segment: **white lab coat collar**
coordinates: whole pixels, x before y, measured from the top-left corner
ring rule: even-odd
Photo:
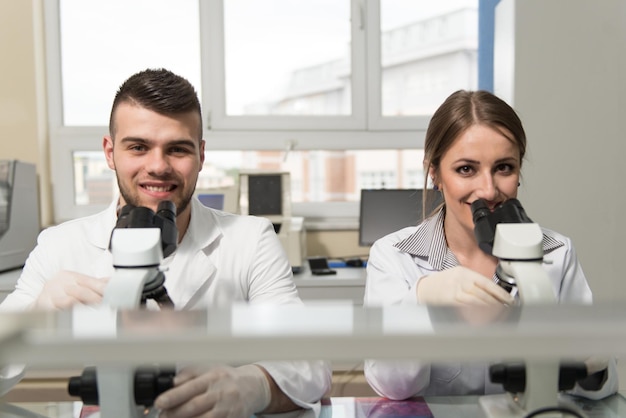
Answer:
[[[182,273],[177,277],[171,276],[166,278],[166,284],[169,293],[176,307],[180,309],[190,308],[196,305],[214,278],[217,268],[211,256],[210,247],[219,240],[223,233],[214,213],[211,209],[207,208],[194,197],[191,201],[191,219],[187,230],[179,245],[177,252],[193,255],[184,258],[187,264],[174,270]],[[176,257],[176,253],[172,256]]]

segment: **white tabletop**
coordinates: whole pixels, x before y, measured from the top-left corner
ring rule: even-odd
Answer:
[[[364,296],[366,275],[366,269],[362,267],[344,267],[332,268],[338,273],[334,275],[312,275],[307,265],[300,274],[294,274],[294,280],[300,296],[303,301],[315,301],[324,300],[337,301],[341,300],[348,301],[357,306],[362,305]]]
[[[348,300],[357,305],[361,305],[363,301],[365,282],[365,268],[360,267],[346,267],[336,268],[337,274],[326,276],[317,276],[311,274],[308,266],[304,266],[302,272],[294,275],[294,281],[298,289],[300,296],[303,300]],[[0,301],[13,290],[21,272],[21,269],[9,270],[11,271],[0,272]]]

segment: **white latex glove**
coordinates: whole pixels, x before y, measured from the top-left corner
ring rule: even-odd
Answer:
[[[421,304],[440,305],[477,305],[500,304],[512,304],[515,300],[510,294],[491,280],[474,271],[462,266],[458,266],[453,268],[435,273],[421,278],[417,287],[417,294],[418,300]]]
[[[155,401],[155,407],[161,410],[159,418],[185,418],[211,416],[230,418],[247,418],[267,408],[271,400],[270,386],[266,376],[259,366],[251,365],[245,365],[237,368],[220,366],[207,369],[187,368],[178,373],[174,380],[174,387],[157,397]]]
[[[24,374],[24,365],[9,365],[7,366],[0,366],[0,397],[7,393],[23,378]]]
[[[46,282],[41,292],[33,305],[33,309],[50,310],[57,310],[66,309],[78,304],[92,305],[101,303],[105,288],[108,282],[106,278],[100,279],[69,271],[60,271],[51,279]]]

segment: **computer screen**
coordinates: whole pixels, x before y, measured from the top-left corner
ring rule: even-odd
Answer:
[[[231,186],[223,186],[225,187],[203,188],[196,188],[195,194],[201,203],[206,206],[214,209],[232,213],[237,213],[237,206],[238,192],[237,187]]]
[[[220,210],[224,210],[225,204],[225,197],[223,193],[198,193],[197,195],[199,200],[204,205],[214,209]]]
[[[419,189],[361,189],[359,228],[359,246],[370,246],[379,238],[408,226],[414,226],[423,220],[422,209],[423,190]],[[436,198],[431,198],[432,202],[428,202],[427,215],[441,202],[440,194],[436,192]]]

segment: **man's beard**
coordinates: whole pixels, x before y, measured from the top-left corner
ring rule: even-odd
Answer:
[[[120,194],[124,200],[126,205],[132,205],[136,207],[142,206],[138,198],[136,198],[123,187],[121,182],[116,172],[117,181],[118,183],[118,187]],[[183,198],[180,203],[176,205],[176,215],[182,213],[188,206],[195,191],[195,186],[189,195]]]

